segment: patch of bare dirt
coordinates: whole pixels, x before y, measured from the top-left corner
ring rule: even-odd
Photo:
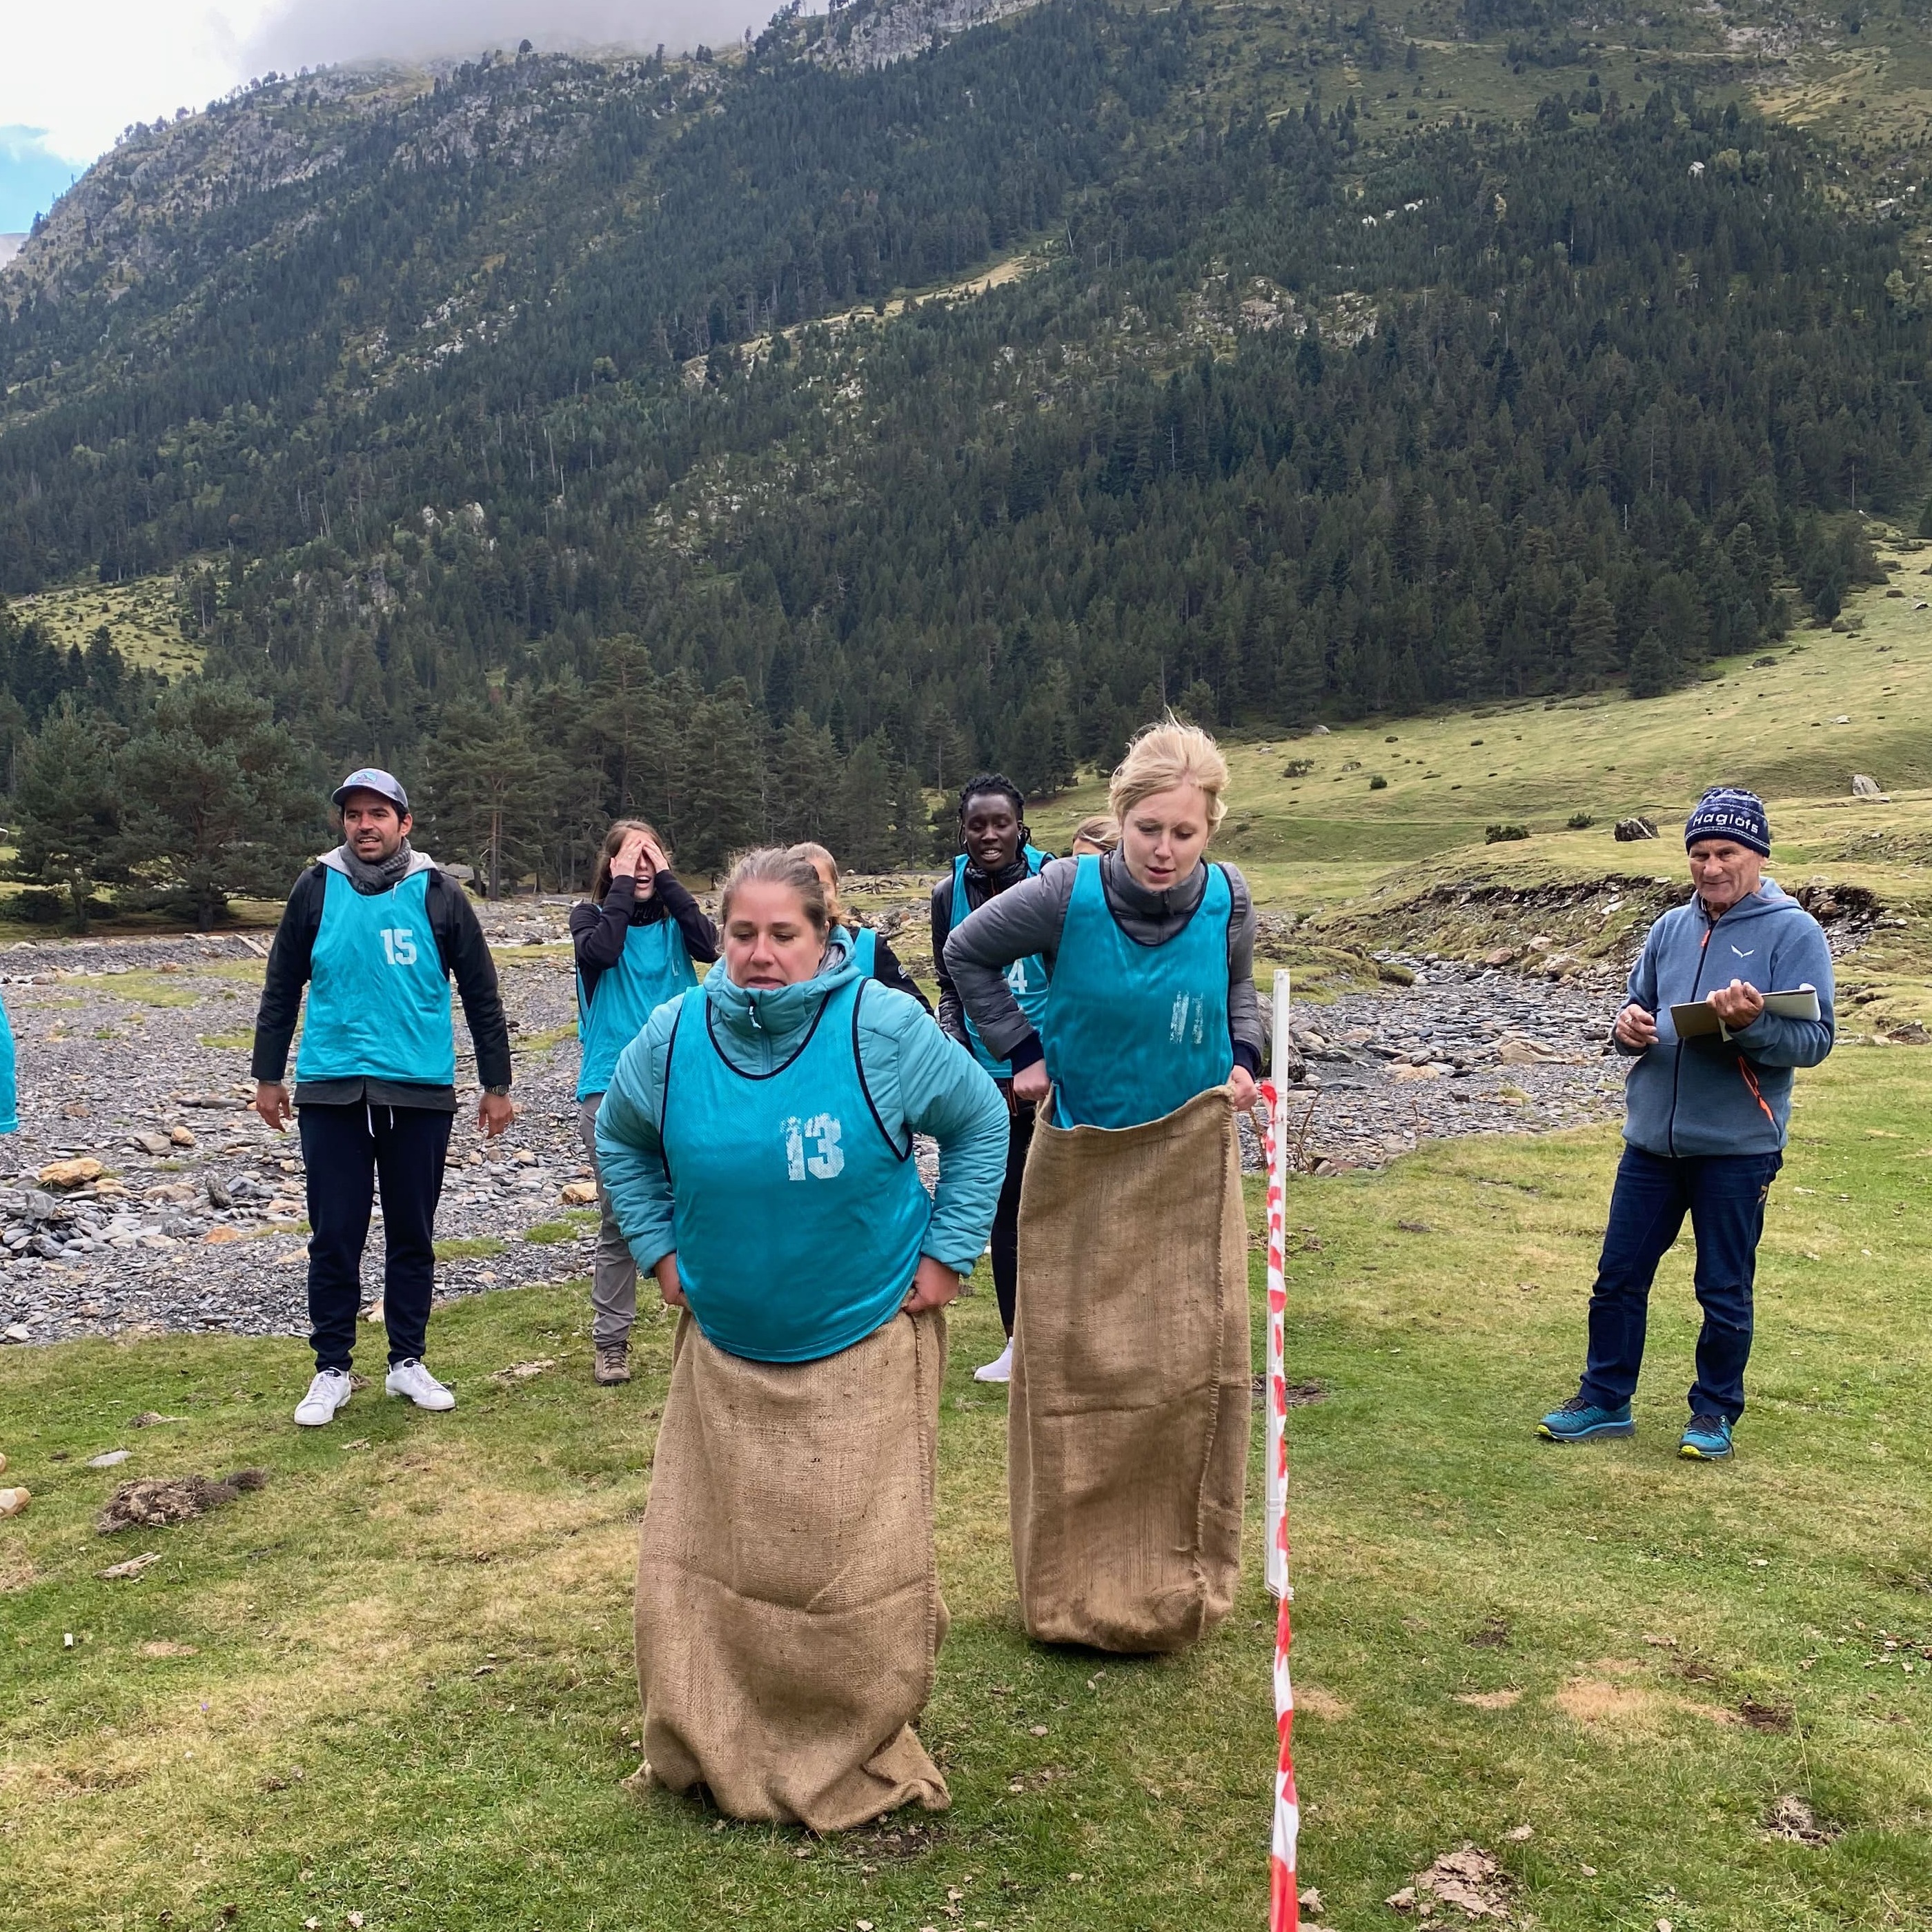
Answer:
[[[268,1480],[266,1471],[244,1468],[218,1482],[198,1474],[176,1478],[146,1478],[122,1484],[115,1491],[97,1521],[97,1533],[110,1535],[131,1527],[165,1527],[190,1520],[236,1499],[240,1494],[262,1488]]]
[[[1393,1910],[1424,1918],[1432,1916],[1437,1905],[1460,1912],[1467,1920],[1508,1923],[1510,1916],[1506,1901],[1510,1880],[1488,1853],[1470,1843],[1456,1850],[1439,1855],[1426,1870],[1414,1875],[1409,1883],[1384,1900]]]
[[[1497,1710],[1510,1708],[1520,1702],[1522,1694],[1520,1689],[1506,1688],[1487,1692],[1456,1694],[1454,1700],[1466,1706],[1486,1710]]]
[[[1837,1834],[1834,1830],[1820,1821],[1808,1800],[1795,1794],[1784,1794],[1776,1799],[1760,1819],[1760,1828],[1766,1837],[1784,1842],[1814,1846],[1828,1843]]]
[[[1614,1681],[1606,1676],[1573,1678],[1555,1694],[1552,1702],[1565,1714],[1589,1730],[1612,1736],[1629,1737],[1654,1733],[1673,1713],[1691,1715],[1719,1725],[1742,1725],[1744,1720],[1738,1712],[1669,1695],[1641,1685]]]
[[[1312,1716],[1326,1721],[1341,1721],[1353,1715],[1354,1708],[1349,1702],[1321,1686],[1297,1679],[1293,1683],[1294,1703],[1297,1714]]]

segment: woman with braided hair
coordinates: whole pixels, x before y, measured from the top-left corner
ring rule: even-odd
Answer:
[[[945,963],[946,943],[954,928],[994,896],[1038,874],[1049,856],[1033,846],[1024,820],[1025,800],[1018,789],[1002,774],[987,772],[970,778],[959,794],[958,816],[962,851],[932,893],[932,945],[940,994],[939,1024],[993,1076],[1008,1107],[1010,1122],[1006,1169],[991,1234],[991,1258],[998,1309],[1007,1342],[999,1357],[974,1371],[978,1382],[1004,1383],[1010,1378],[1017,1274],[1017,1232],[1021,1186],[1034,1127],[1034,1105],[1013,1096],[1011,1063],[987,1046],[965,1010]],[[1044,1012],[1048,987],[1046,963],[1036,954],[1018,959],[1002,969],[1004,983],[1021,1010],[1036,1024]]]

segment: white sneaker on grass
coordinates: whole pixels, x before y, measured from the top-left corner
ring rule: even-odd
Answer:
[[[350,1375],[344,1370],[322,1370],[315,1375],[306,1394],[293,1413],[296,1424],[310,1427],[325,1426],[332,1422],[340,1408],[349,1402],[352,1387]]]
[[[977,1382],[1005,1384],[1011,1380],[1012,1345],[1010,1338],[1000,1354],[993,1360],[975,1370],[974,1379]]]
[[[426,1410],[440,1412],[452,1409],[456,1404],[454,1393],[434,1377],[419,1359],[412,1358],[392,1367],[386,1378],[385,1389],[390,1395],[406,1396],[417,1406]]]

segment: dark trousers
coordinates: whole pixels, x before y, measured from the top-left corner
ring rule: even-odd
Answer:
[[[1648,1298],[1660,1261],[1676,1241],[1688,1212],[1696,1245],[1694,1288],[1703,1316],[1689,1404],[1694,1414],[1717,1414],[1736,1422],[1744,1407],[1743,1378],[1751,1344],[1755,1263],[1769,1188],[1783,1162],[1779,1154],[1667,1159],[1626,1144],[1616,1178],[1597,1278],[1588,1310],[1588,1356],[1580,1392],[1591,1402],[1612,1408],[1630,1400],[1636,1384],[1645,1345]]]
[[[442,1185],[453,1114],[421,1108],[372,1106],[359,1102],[345,1106],[304,1104],[298,1111],[310,1222],[308,1294],[314,1347],[319,1370],[349,1370],[360,1301],[361,1266],[378,1180],[383,1209],[386,1256],[384,1305],[391,1366],[424,1355],[434,1282],[434,1220]]]
[[[991,1258],[998,1309],[1004,1329],[1009,1338],[1012,1333],[1016,1303],[1017,1234],[1022,1184],[1034,1132],[1035,1112],[1031,1103],[1013,1102],[1006,1083],[1002,1082],[1010,1108],[1010,1133],[1006,1173],[990,1234]]]

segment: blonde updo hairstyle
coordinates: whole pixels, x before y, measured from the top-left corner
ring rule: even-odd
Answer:
[[[1101,814],[1089,816],[1076,826],[1072,835],[1072,844],[1084,842],[1109,853],[1118,846],[1120,835],[1119,823],[1110,814]]]
[[[798,893],[808,922],[823,939],[833,922],[827,890],[817,869],[798,848],[767,847],[746,851],[735,860],[721,890],[720,923],[729,921],[734,896],[742,886],[753,884],[771,884],[788,886]]]
[[[837,887],[841,869],[832,852],[819,843],[804,841],[789,848],[794,854],[801,857],[816,870],[823,866],[820,876],[824,880],[825,871],[831,875],[826,888],[827,914],[833,922],[844,926],[853,924],[840,899]]]
[[[1229,777],[1226,761],[1210,736],[1197,727],[1180,722],[1170,713],[1161,721],[1142,729],[1130,742],[1109,784],[1109,806],[1116,824],[1124,826],[1128,814],[1148,797],[1187,784],[1198,786],[1206,799],[1210,835],[1220,824],[1227,809],[1222,796]]]

